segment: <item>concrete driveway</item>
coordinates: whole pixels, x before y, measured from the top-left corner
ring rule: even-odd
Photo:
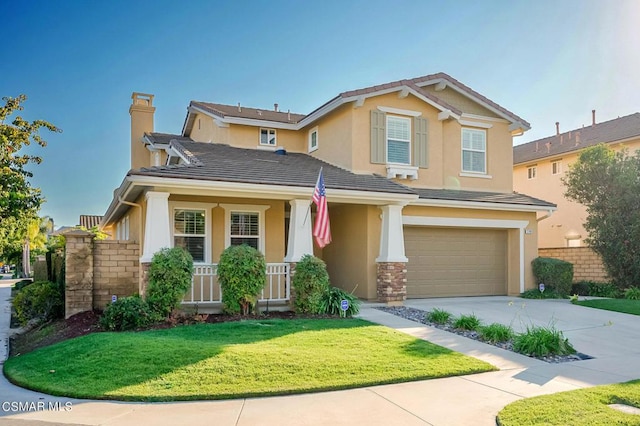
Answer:
[[[48,424],[129,425],[149,424],[162,425],[298,425],[495,425],[495,415],[508,403],[522,398],[604,384],[626,381],[640,377],[640,317],[574,306],[567,301],[542,301],[503,297],[409,300],[405,305],[427,310],[437,307],[457,315],[474,313],[486,323],[497,322],[525,328],[527,324],[546,325],[553,323],[565,334],[579,351],[596,358],[561,364],[549,364],[385,313],[375,308],[376,304],[364,304],[360,317],[487,361],[498,367],[500,371],[472,375],[340,391],[276,397],[177,403],[128,403],[57,398],[15,387],[2,378],[0,385],[0,425],[44,425]],[[34,408],[20,413],[4,402],[29,402],[42,403],[43,409]],[[9,289],[0,285],[0,302],[6,306]],[[71,402],[71,409],[49,409],[63,406]]]

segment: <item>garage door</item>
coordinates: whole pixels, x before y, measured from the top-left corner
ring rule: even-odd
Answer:
[[[455,228],[411,227],[404,227],[405,233],[405,251],[408,258],[407,271],[407,298],[492,295],[507,295],[506,279],[507,245],[507,235],[505,230],[496,230]]]

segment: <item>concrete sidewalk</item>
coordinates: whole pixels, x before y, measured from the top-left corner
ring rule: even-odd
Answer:
[[[323,393],[237,400],[172,403],[129,403],[77,400],[51,397],[17,388],[4,380],[0,381],[0,425],[84,424],[91,425],[173,425],[178,424],[201,425],[431,425],[495,425],[495,414],[507,404],[521,398],[634,379],[640,375],[640,321],[639,317],[573,306],[566,301],[533,301],[514,298],[466,298],[408,301],[406,305],[423,309],[439,307],[455,314],[474,313],[488,323],[493,322],[548,325],[552,319],[579,351],[597,358],[562,364],[549,364],[375,310],[375,304],[364,304],[360,317],[490,362],[501,369],[497,372]],[[44,409],[35,406],[32,412],[13,412],[8,401],[41,403]],[[0,288],[1,313],[5,312],[8,295],[6,288]],[[71,405],[68,411],[63,408],[68,401]],[[49,410],[49,403],[58,410]]]

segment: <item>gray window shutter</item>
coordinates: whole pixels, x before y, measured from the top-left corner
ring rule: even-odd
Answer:
[[[427,119],[420,117],[414,117],[414,139],[413,160],[413,164],[421,168],[428,168],[428,154],[427,131]]]
[[[386,163],[385,147],[386,145],[386,113],[375,110],[371,110],[371,163],[383,164]]]

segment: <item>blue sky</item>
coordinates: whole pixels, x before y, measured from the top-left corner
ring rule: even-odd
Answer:
[[[54,217],[57,226],[77,224],[79,214],[103,214],[129,167],[130,121],[128,110],[132,91],[156,94],[155,131],[179,134],[190,99],[271,109],[276,102],[282,110],[306,114],[343,91],[444,71],[529,121],[533,129],[515,140],[515,145],[554,134],[556,120],[564,131],[590,124],[592,109],[596,109],[599,122],[640,111],[640,28],[640,0],[435,1],[265,1],[30,1],[0,1],[3,59],[0,64],[0,96],[28,95],[23,116],[28,119],[46,119],[64,130],[61,134],[47,135],[48,147],[28,149],[45,157],[43,164],[33,167],[33,184],[41,188],[47,200],[40,213]]]

